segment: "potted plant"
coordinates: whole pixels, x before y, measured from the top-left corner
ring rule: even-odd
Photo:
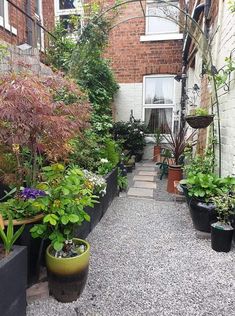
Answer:
[[[211,232],[211,224],[216,221],[216,213],[215,206],[212,200],[213,196],[223,193],[229,192],[234,189],[235,182],[235,178],[229,177],[221,178],[214,174],[205,174],[200,172],[196,174],[193,174],[186,179],[181,181],[181,183],[186,184],[188,190],[188,194],[190,198],[189,203],[190,212],[194,227],[200,231],[207,232]]]
[[[194,132],[188,135],[188,129],[182,125],[181,124],[179,131],[175,134],[168,126],[167,131],[167,135],[163,135],[167,142],[167,145],[172,154],[172,156],[174,163],[169,165],[168,168],[168,178],[167,191],[170,193],[174,193],[174,182],[176,181],[180,181],[182,178],[183,171],[182,169],[184,156],[183,156],[185,148],[191,143],[191,146],[195,143],[191,140],[193,140]]]
[[[46,192],[32,188],[24,188],[22,187],[19,191],[15,188],[8,193],[8,200],[4,202],[0,203],[0,213],[3,218],[4,224],[7,227],[9,223],[8,218],[9,213],[13,220],[14,231],[17,231],[21,225],[25,225],[25,228],[23,232],[16,242],[17,245],[25,246],[27,247],[28,271],[28,286],[37,281],[39,272],[39,265],[41,257],[41,251],[40,253],[41,243],[41,239],[34,239],[31,237],[30,230],[35,223],[41,223],[43,216],[42,209],[37,205],[40,205],[40,198],[45,195]]]
[[[209,126],[212,122],[214,117],[214,115],[209,115],[208,110],[204,108],[200,108],[200,107],[196,109],[191,114],[185,117],[185,118],[187,122],[192,128],[196,129],[205,128]]]
[[[93,194],[93,189],[81,170],[75,166],[66,168],[60,164],[55,164],[43,168],[44,172],[42,176],[44,181],[38,186],[46,192],[46,196],[41,199],[40,206],[43,210],[45,215],[42,224],[36,224],[31,230],[32,236],[35,238],[39,237],[47,239],[48,238],[51,242],[46,251],[46,262],[48,277],[49,292],[59,301],[64,302],[70,302],[76,300],[82,292],[85,285],[88,273],[90,248],[89,244],[85,241],[74,237],[76,226],[81,225],[84,220],[90,221],[90,216],[83,210],[87,206],[92,206],[96,200]]]
[[[218,252],[230,252],[234,229],[231,225],[231,216],[234,215],[235,203],[235,196],[228,192],[223,194],[212,197],[212,201],[215,205],[217,216],[218,221],[212,224],[211,225],[211,241],[212,249]]]
[[[3,243],[3,247],[0,243],[0,278],[1,282],[0,293],[0,315],[26,315],[26,293],[27,271],[27,251],[26,247],[18,246],[13,245],[22,233],[24,229],[24,225],[20,227],[18,231],[14,233],[13,230],[13,220],[9,214],[9,224],[7,228],[4,227],[3,220],[0,214],[0,239]]]
[[[156,129],[154,136],[156,141],[156,145],[155,143],[154,148],[153,160],[154,162],[158,162],[160,161],[161,147],[160,145],[162,140],[163,140],[163,137],[160,129]]]

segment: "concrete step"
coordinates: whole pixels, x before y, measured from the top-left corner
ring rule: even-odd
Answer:
[[[127,195],[128,196],[142,197],[146,197],[153,198],[153,189],[136,188],[133,188],[133,187],[129,189]]]
[[[156,189],[157,186],[155,182],[141,181],[135,181],[134,183],[134,187],[140,188],[155,189]]]

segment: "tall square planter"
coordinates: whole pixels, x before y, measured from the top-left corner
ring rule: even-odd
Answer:
[[[100,203],[102,210],[103,215],[105,214],[109,206],[117,195],[118,191],[118,185],[117,181],[118,175],[118,168],[114,168],[105,178],[107,183],[106,193],[105,196],[101,197],[100,202]]]
[[[13,251],[6,257],[0,260],[0,280],[1,284],[0,289],[0,316],[26,316],[26,297],[27,275],[27,248],[20,246],[14,246]]]

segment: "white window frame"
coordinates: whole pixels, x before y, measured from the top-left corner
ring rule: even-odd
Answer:
[[[8,31],[15,35],[17,35],[17,29],[10,25],[9,22],[9,13],[8,2],[5,0],[3,0],[4,10],[4,17],[0,16],[0,26],[4,28]]]
[[[39,0],[39,7],[38,5],[39,10],[39,14],[38,14],[35,12],[34,14],[37,21],[41,23],[42,27],[44,23],[43,20],[43,11],[42,0]],[[41,34],[41,43],[37,43],[37,45],[40,50],[40,47],[43,52],[44,50],[44,32],[42,28],[40,28]]]
[[[183,39],[183,35],[184,34],[180,33],[180,29],[178,25],[176,25],[177,30],[171,32],[157,31],[154,33],[149,33],[148,30],[148,22],[150,17],[146,16],[145,21],[145,35],[141,36],[140,39],[141,42],[151,41],[155,41],[174,40]],[[156,4],[156,2],[154,1],[147,1],[146,4],[146,12],[148,12],[148,10],[147,6],[152,4]],[[165,3],[158,3],[162,5],[168,5]],[[178,5],[179,7],[179,2]]]
[[[172,109],[172,124],[171,129],[173,132],[174,126],[174,111],[176,107],[176,88],[174,78],[175,75],[169,74],[163,74],[161,75],[147,75],[143,77],[143,120],[145,123],[145,109]],[[145,104],[146,85],[146,78],[172,78],[173,80],[173,103],[169,104]]]
[[[81,24],[82,22],[82,18],[84,14],[83,5],[82,0],[77,0],[77,7],[74,9],[60,9],[59,6],[59,0],[54,0],[55,16],[56,23],[60,21],[60,17],[66,15],[77,15],[81,17]],[[74,37],[72,36],[70,35],[70,37]]]

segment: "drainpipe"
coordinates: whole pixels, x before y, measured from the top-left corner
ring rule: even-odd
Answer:
[[[27,44],[30,44],[28,45],[33,46],[33,23],[31,19],[29,19],[26,15],[25,19],[26,17],[26,30]],[[31,0],[26,0],[25,6],[25,10],[28,15],[30,16],[32,15],[31,12]]]

